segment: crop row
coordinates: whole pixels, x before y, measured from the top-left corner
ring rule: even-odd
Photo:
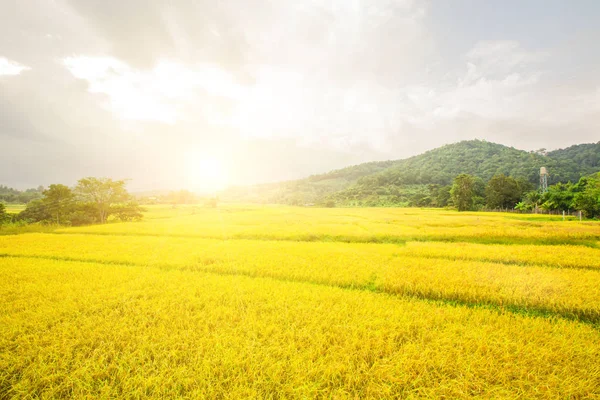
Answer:
[[[473,305],[486,304],[518,310],[549,313],[596,323],[600,322],[600,270],[590,269],[550,268],[538,265],[521,266],[509,263],[462,259],[453,256],[448,244],[420,243],[405,246],[358,244],[282,242],[236,240],[228,241],[162,237],[120,237],[106,236],[34,234],[0,238],[0,252],[6,255],[129,264],[174,269],[277,278],[281,280],[303,281],[334,286],[358,288],[428,299],[445,300]],[[598,250],[571,246],[555,247],[553,253],[558,259],[567,258],[581,250],[582,265],[587,265]],[[474,255],[478,252],[498,256],[518,246],[485,246],[463,244],[463,252],[468,252],[472,245]],[[527,254],[529,246],[514,254]],[[446,250],[447,257],[439,257]]]
[[[325,242],[300,243],[283,241],[279,243],[269,243],[264,241],[230,240],[226,241],[213,239],[147,236],[136,236],[71,234],[53,235],[32,233],[27,235],[0,236],[0,253],[11,254],[68,255],[74,252],[81,253],[105,260],[127,261],[147,263],[160,260],[163,255],[169,260],[181,258],[187,263],[196,256],[211,252],[216,247],[223,248],[222,254],[234,254],[247,251],[247,244],[250,243],[261,251],[273,249],[285,252],[289,249],[314,249],[319,253],[341,253],[356,252],[357,257],[366,257],[370,260],[382,262],[394,257],[412,257],[437,258],[457,261],[461,260],[480,261],[519,265],[533,265],[557,268],[566,268],[600,270],[600,249],[585,246],[563,245],[509,245],[495,244],[489,245],[464,242],[451,243],[443,242],[407,242],[400,245],[390,244],[364,244],[360,243],[344,244]],[[238,249],[237,243],[246,244]]]
[[[562,320],[550,320],[461,307],[450,307],[366,292],[258,278],[214,275],[180,270],[0,257],[0,398],[48,397],[93,397],[284,398],[288,397],[385,398],[399,397],[466,398],[476,396],[491,398],[589,398],[600,395],[600,333],[588,325]]]
[[[400,209],[387,210],[359,209],[339,209],[333,210],[271,207],[264,209],[257,208],[243,209],[200,209],[197,214],[169,218],[151,219],[141,222],[61,229],[62,232],[105,234],[194,237],[205,238],[359,242],[398,243],[410,240],[518,244],[574,244],[583,243],[594,246],[600,238],[600,224],[595,222],[555,221],[542,221],[530,216],[520,219],[500,214],[486,213],[460,214],[453,212],[418,210],[409,211]]]

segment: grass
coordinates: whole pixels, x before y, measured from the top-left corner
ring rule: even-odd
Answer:
[[[0,398],[250,398],[473,398],[600,398],[600,248],[600,223],[546,220],[532,216],[519,220],[501,213],[455,213],[444,210],[386,209],[309,209],[286,207],[227,206],[218,209],[152,206],[145,221],[0,236]],[[372,237],[398,240],[374,242]]]
[[[567,397],[586,397],[595,392],[600,374],[597,360],[600,355],[600,334],[594,329],[572,322],[546,320],[458,307],[438,306],[413,300],[270,279],[211,275],[192,272],[52,261],[4,259],[2,293],[10,300],[2,315],[0,342],[3,356],[0,363],[4,396],[79,397],[89,395],[109,397],[220,397],[388,397],[399,396],[454,397],[480,396],[517,397],[521,395]],[[17,350],[21,357],[10,357]]]
[[[19,222],[11,223],[0,225],[0,236],[17,235],[23,234],[40,233],[49,233],[54,232],[59,227],[55,225],[38,224],[40,223],[32,224],[27,224]]]
[[[23,204],[5,204],[6,210],[9,214],[16,214],[24,210],[25,209],[25,205]]]
[[[547,222],[548,215],[527,215],[527,220],[515,220],[512,216],[499,213],[458,213],[445,210],[425,209],[426,210],[381,208],[328,209],[291,207],[254,207],[234,207],[221,209],[197,208],[195,214],[171,218],[151,219],[134,224],[101,225],[72,228],[62,231],[92,234],[148,236],[165,236],[232,239],[315,241],[333,241],[367,243],[404,243],[408,241],[428,241],[467,242],[487,244],[556,244],[593,245],[599,240],[598,222],[585,222],[556,220]]]
[[[526,308],[600,324],[600,250],[574,246],[558,246],[554,249],[540,248],[553,256],[554,265],[534,264],[530,246],[494,246],[500,250],[482,248],[487,246],[466,244],[452,247],[445,243],[412,243],[402,246],[379,244],[316,243],[296,242],[198,239],[192,238],[70,235],[40,235],[5,237],[0,239],[0,254],[39,258],[117,263],[175,269],[275,278],[285,280],[316,283],[342,287],[367,287],[391,294],[412,296],[429,299],[445,299],[470,304],[479,303]],[[571,265],[563,267],[557,263],[570,257],[574,258]],[[517,261],[520,253],[528,263],[526,268]],[[513,264],[509,256],[500,264],[503,254],[512,254]],[[33,239],[36,243],[35,250],[29,245]],[[494,253],[494,257],[487,256],[490,250]],[[468,253],[470,257],[459,257]]]

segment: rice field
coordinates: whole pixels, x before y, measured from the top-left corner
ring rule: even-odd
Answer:
[[[12,214],[16,214],[24,210],[25,209],[25,205],[21,204],[7,204],[5,205],[7,213]]]
[[[447,210],[389,209],[331,209],[227,205],[217,208],[152,206],[142,222],[120,223],[0,236],[0,398],[573,398],[600,398],[600,224],[545,216],[492,213],[459,213]]]

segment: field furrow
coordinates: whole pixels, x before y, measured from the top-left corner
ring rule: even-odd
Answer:
[[[331,209],[232,205],[214,208],[151,206],[143,222],[108,224],[75,228],[31,225],[14,227],[0,235],[0,398],[502,398],[600,398],[600,224],[550,216],[491,213],[459,213],[448,210],[385,209]]]
[[[350,397],[371,398],[396,397],[465,398],[469,397],[588,398],[599,396],[600,378],[600,333],[593,328],[574,322],[533,318],[478,309],[437,305],[372,293],[258,278],[224,277],[178,270],[15,258],[1,258],[0,263],[0,294],[4,300],[0,306],[0,394],[2,398],[45,397],[229,397]]]
[[[62,229],[56,232],[121,235],[189,237],[218,239],[278,240],[299,241],[327,241],[357,243],[403,243],[409,241],[467,242],[484,244],[561,245],[565,244],[595,246],[600,238],[600,230],[597,223],[591,222],[561,221],[556,217],[532,215],[518,216],[507,216],[496,213],[468,213],[460,214],[435,210],[379,209],[333,209],[277,207],[248,207],[244,208],[226,208],[222,210],[196,209],[192,214],[160,219],[149,219],[143,222],[92,226]]]
[[[595,323],[600,323],[600,270],[591,270],[567,268],[550,268],[538,265],[514,265],[476,260],[452,258],[432,258],[433,250],[429,250],[426,257],[418,256],[427,249],[420,244],[403,246],[366,244],[303,243],[234,240],[226,241],[189,239],[72,235],[65,241],[64,236],[38,234],[33,236],[23,235],[0,239],[0,254],[77,261],[92,261],[104,263],[118,263],[233,275],[237,274],[335,286],[365,289],[425,299],[449,301],[472,305],[482,304],[503,307],[521,312],[537,312]],[[577,249],[587,256],[594,250],[582,247]],[[443,243],[437,252],[454,250]],[[564,246],[564,255],[574,251],[573,246]],[[36,243],[35,250],[25,245],[34,239]],[[481,245],[477,250],[482,255],[486,253]],[[561,249],[557,248],[552,254],[558,254]]]

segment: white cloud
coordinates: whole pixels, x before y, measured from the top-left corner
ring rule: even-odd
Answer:
[[[353,151],[362,145],[383,153],[395,151],[394,144],[415,140],[415,132],[444,137],[450,124],[463,125],[465,120],[484,120],[491,124],[505,124],[517,121],[533,125],[537,122],[565,124],[598,109],[598,93],[557,93],[544,81],[546,53],[529,51],[515,41],[483,41],[476,44],[462,56],[462,68],[446,73],[440,80],[433,77],[417,85],[391,85],[361,76],[353,82],[339,82],[335,76],[310,73],[311,68],[303,64],[261,64],[252,66],[253,82],[247,85],[237,83],[235,77],[225,70],[210,64],[186,65],[163,59],[150,70],[137,69],[113,57],[74,57],[63,59],[64,64],[74,76],[88,81],[90,93],[106,94],[105,106],[121,119],[139,121],[155,121],[172,124],[182,121],[204,121],[210,125],[224,127],[247,139],[292,139],[305,146],[319,146],[340,151]],[[464,135],[479,136],[483,133],[464,131]],[[227,106],[223,108],[217,98],[226,99]],[[322,62],[332,61],[323,55]]]
[[[0,30],[0,53],[28,66],[0,57],[0,75],[23,73],[28,79],[1,78],[0,135],[23,139],[12,143],[9,152],[19,154],[32,140],[45,141],[37,152],[15,164],[0,161],[0,171],[29,171],[33,183],[43,170],[47,184],[75,174],[124,174],[135,179],[163,176],[163,182],[177,186],[175,172],[165,167],[176,164],[183,150],[229,149],[236,146],[237,158],[247,159],[237,173],[251,180],[281,179],[375,159],[405,157],[448,142],[479,137],[522,148],[532,146],[554,148],[580,142],[597,141],[600,124],[600,78],[597,52],[590,51],[600,36],[598,29],[570,37],[580,26],[548,23],[548,31],[519,32],[507,17],[504,28],[507,40],[481,40],[487,37],[504,38],[484,27],[486,22],[465,28],[463,18],[440,18],[439,6],[427,0],[307,0],[302,2],[264,1],[247,8],[247,0],[165,2],[161,0],[133,0],[119,3],[112,0],[33,0],[35,7],[9,7]],[[50,153],[65,172],[50,172],[49,162],[29,163],[31,159],[43,160]],[[456,14],[473,15],[474,4],[453,6]],[[292,163],[297,163],[297,169],[271,167]],[[132,159],[131,146],[144,146]],[[114,161],[116,153],[124,155],[120,164]],[[561,36],[562,45],[551,38]]]
[[[125,120],[154,121],[173,124],[183,117],[182,110],[186,104],[196,100],[195,91],[200,89],[214,96],[235,98],[241,96],[243,89],[234,83],[228,73],[214,66],[208,65],[192,68],[169,61],[160,61],[152,70],[142,70],[134,68],[121,61],[111,57],[95,57],[79,56],[65,58],[62,62],[74,77],[88,81],[88,92],[107,95],[109,101],[104,104],[118,117]]]
[[[21,72],[32,69],[29,67],[10,60],[4,57],[0,57],[0,76],[7,75],[19,75]]]
[[[522,48],[517,41],[485,41],[476,43],[476,45],[464,55],[465,66],[455,74],[448,75],[445,80],[420,86],[405,87],[406,95],[412,106],[413,122],[421,127],[431,129],[440,119],[445,121],[463,118],[467,115],[488,119],[491,121],[518,118],[531,113],[531,105],[540,102],[537,87],[544,72],[537,67],[544,57],[542,53],[530,52]],[[414,117],[420,114],[420,118]]]

